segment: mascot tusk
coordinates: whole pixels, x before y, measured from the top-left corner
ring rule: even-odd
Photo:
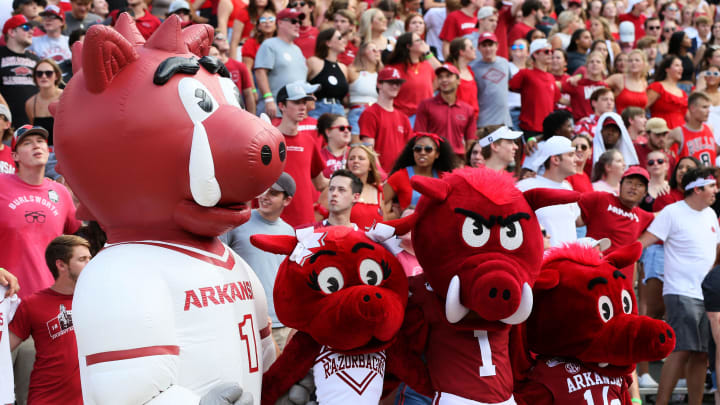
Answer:
[[[214,163],[207,134],[204,127],[201,122],[195,122],[194,127],[189,164],[189,178],[191,193],[195,202],[200,205],[206,207],[211,207],[216,205],[221,197],[221,192],[219,184],[215,177]]]
[[[445,307],[446,317],[450,323],[456,323],[458,322],[469,313],[469,309],[460,303],[460,279],[456,274],[450,281],[446,297],[446,303]]]
[[[533,302],[533,297],[532,290],[527,282],[523,284],[523,288],[521,300],[520,304],[515,312],[507,318],[501,319],[501,322],[508,324],[513,325],[519,324],[525,321],[529,316],[532,310]]]

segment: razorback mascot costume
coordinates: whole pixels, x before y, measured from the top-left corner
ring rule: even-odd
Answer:
[[[273,294],[277,318],[285,325],[298,330],[278,359],[263,376],[263,404],[271,405],[295,383],[301,379],[312,369],[318,402],[322,404],[377,405],[381,398],[385,373],[391,373],[430,395],[431,390],[427,371],[420,358],[411,356],[406,345],[396,344],[396,337],[402,325],[408,297],[408,284],[404,271],[394,255],[362,233],[347,227],[336,226],[316,229],[308,228],[297,230],[297,236],[252,235],[251,242],[260,249],[290,256],[280,265]],[[394,234],[391,230],[384,233],[388,236]],[[381,236],[371,234],[375,240]]]
[[[670,326],[663,321],[633,314],[634,294],[626,288],[625,275],[619,270],[636,262],[643,249],[638,241],[603,257],[596,250],[581,244],[571,244],[551,250],[544,261],[541,273],[534,287],[535,303],[533,311],[526,324],[528,348],[539,357],[525,382],[517,385],[516,394],[519,403],[530,405],[557,404],[565,405],[578,404],[631,405],[628,387],[629,377],[637,362],[659,360],[667,356],[675,347],[675,335]]]
[[[538,189],[522,192],[517,189],[511,175],[484,168],[455,170],[439,179],[415,176],[411,180],[412,187],[422,194],[414,214],[392,222],[400,235],[411,229],[413,246],[425,274],[410,279],[411,298],[404,329],[410,336],[415,348],[425,354],[435,394],[435,404],[513,404],[513,378],[508,350],[510,326],[525,321],[532,308],[532,285],[539,272],[543,250],[542,235],[534,211],[545,206],[577,201],[579,193],[562,190]]]
[[[146,42],[129,16],[122,13],[114,29],[99,25],[89,28],[84,42],[73,45],[73,76],[58,104],[51,107],[55,115],[56,149],[61,172],[80,201],[84,219],[96,219],[108,235],[108,244],[85,268],[76,287],[72,312],[77,340],[84,404],[198,404],[201,398],[226,383],[237,384],[259,404],[264,349],[270,341],[265,296],[258,279],[244,261],[215,237],[250,218],[245,203],[266,190],[282,173],[286,153],[283,138],[275,128],[239,108],[238,93],[226,69],[216,58],[206,57],[214,34],[212,27],[198,24],[182,31],[179,17],[170,16]]]

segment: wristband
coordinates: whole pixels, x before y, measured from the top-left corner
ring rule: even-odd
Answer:
[[[433,58],[433,54],[430,52],[428,52],[425,56],[425,60],[428,60]]]
[[[632,398],[631,401],[632,403],[636,403],[637,404],[642,405],[642,400],[638,398]]]
[[[270,92],[263,94],[263,98],[265,99],[270,98],[272,98],[272,93]]]
[[[269,97],[264,99],[265,103],[267,103],[274,102],[274,98],[273,97]]]
[[[252,93],[257,93],[257,89],[256,88],[252,88],[252,92],[251,90]]]
[[[532,142],[530,141],[537,142],[535,137],[531,137],[527,139],[527,142]]]

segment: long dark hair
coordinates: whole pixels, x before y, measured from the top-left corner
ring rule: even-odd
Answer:
[[[438,145],[434,142],[437,147],[439,152],[439,156],[433,163],[433,169],[439,173],[451,171],[458,166],[456,162],[457,158],[447,140],[446,140]],[[423,136],[416,136],[409,140],[396,160],[390,175],[407,167],[415,165],[414,153],[413,149],[418,139],[423,138]]]
[[[259,17],[259,11],[257,6],[255,0],[250,0],[248,6],[248,14],[251,22],[257,25],[257,20]],[[268,10],[272,10],[273,14],[277,14],[277,10],[276,10],[274,2],[272,0],[268,0],[264,10],[262,11]]]
[[[258,21],[255,25],[252,32],[253,32],[252,36],[257,40],[258,46],[266,39],[265,34],[259,29],[260,25]],[[275,11],[267,8],[261,13],[270,12],[276,17]],[[274,37],[277,33],[277,19],[276,21],[275,30],[270,37]],[[269,0],[270,4],[273,0]]]
[[[575,30],[572,35],[570,41],[570,43],[567,48],[567,52],[578,52],[577,42],[583,33],[588,31],[589,30],[582,28],[578,28],[580,29]]]
[[[448,58],[447,56],[446,61],[452,64],[456,64],[459,58],[459,55],[462,50],[464,50],[467,38],[465,37],[459,37],[454,39],[450,42]]]
[[[709,60],[712,59],[713,55],[716,51],[720,51],[720,46],[711,44],[713,43],[707,43],[706,48],[701,60],[697,67],[697,71],[702,71],[707,70],[710,66]]]
[[[678,189],[679,185],[676,179],[679,166],[680,162],[687,159],[692,160],[695,164],[697,169],[698,168],[702,167],[702,163],[698,159],[693,156],[686,156],[678,160],[673,171],[672,175],[669,180],[669,185],[671,189]]]
[[[390,55],[386,64],[387,65],[398,65],[403,64],[406,70],[411,63],[410,54],[410,47],[412,46],[413,36],[413,32],[408,32],[399,36],[396,43],[393,51]]]
[[[682,48],[682,43],[684,39],[687,34],[681,30],[673,33],[669,40],[668,47],[668,54],[680,55],[680,52]]]
[[[328,55],[329,51],[327,42],[331,40],[337,30],[334,28],[329,28],[322,31],[317,35],[315,47],[315,51],[314,55],[319,58],[324,60]]]
[[[591,181],[594,182],[601,180],[606,174],[606,165],[611,164],[613,159],[615,155],[621,153],[616,149],[609,149],[600,155],[597,162],[593,166]]]
[[[672,54],[667,54],[662,60],[658,66],[655,71],[654,80],[656,82],[662,81],[667,78],[667,74],[666,70],[670,67],[675,60],[680,60],[679,56]]]

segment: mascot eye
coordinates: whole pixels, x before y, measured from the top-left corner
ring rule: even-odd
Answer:
[[[213,97],[211,93],[204,84],[195,79],[186,77],[180,80],[178,86],[179,95],[183,105],[188,115],[193,122],[202,122],[214,112],[218,109],[218,104]]]
[[[500,232],[500,240],[501,244],[505,249],[510,250],[514,250],[518,248],[522,245],[523,241],[523,233],[522,228],[519,221],[515,221],[501,227]]]
[[[320,288],[323,292],[327,294],[331,294],[336,292],[342,289],[344,285],[344,279],[341,272],[338,268],[334,267],[327,267],[320,272],[318,276],[318,283]]]
[[[375,261],[371,259],[364,259],[360,264],[360,275],[361,281],[365,284],[372,286],[377,286],[381,284],[383,280],[383,271],[380,265]]]
[[[621,296],[623,307],[623,312],[626,314],[630,314],[632,310],[632,299],[631,294],[627,290],[623,290],[621,294]]]
[[[598,301],[598,308],[600,316],[603,322],[607,322],[614,316],[613,310],[613,306],[611,301],[609,297],[605,296],[601,296]]]
[[[219,77],[219,80],[224,97],[228,104],[235,106],[239,108],[243,108],[242,99],[240,95],[240,91],[234,83],[230,78],[223,77]]]
[[[461,233],[464,240],[470,247],[482,247],[487,243],[490,237],[490,229],[483,225],[478,221],[473,218],[467,217],[466,218],[463,224]]]

